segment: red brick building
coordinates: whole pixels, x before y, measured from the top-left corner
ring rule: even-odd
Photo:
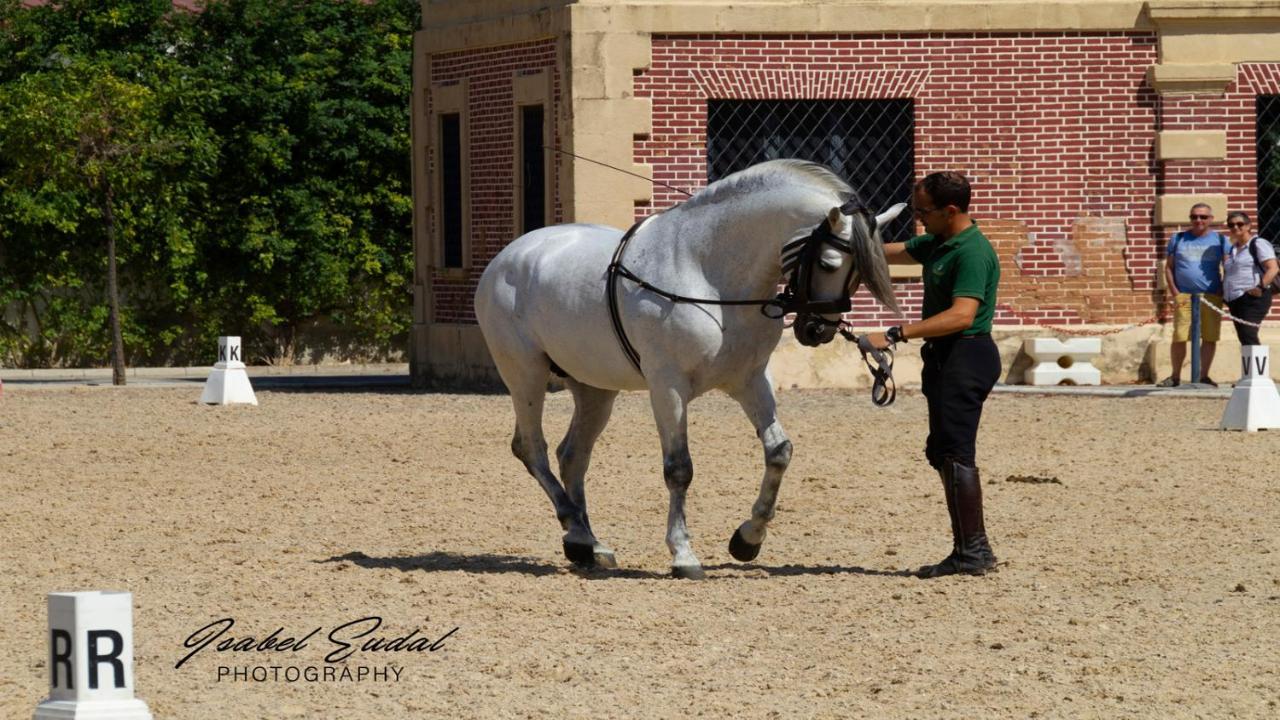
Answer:
[[[417,264],[412,368],[416,377],[441,379],[485,373],[487,357],[470,309],[475,283],[489,258],[528,227],[575,220],[625,226],[684,197],[662,184],[693,190],[749,161],[771,156],[805,156],[830,164],[882,204],[907,199],[911,181],[938,169],[961,169],[975,183],[974,215],[997,247],[1004,268],[997,319],[1007,366],[1015,360],[1020,336],[1055,334],[1053,328],[1115,334],[1103,370],[1109,381],[1134,380],[1157,373],[1166,345],[1160,272],[1164,245],[1196,201],[1210,202],[1220,222],[1231,208],[1260,216],[1259,228],[1280,230],[1280,197],[1270,197],[1269,131],[1280,132],[1269,98],[1280,94],[1280,2],[954,2],[816,3],[791,0],[672,2],[446,2],[424,2],[424,27],[416,43],[415,150]],[[899,296],[909,316],[917,314],[921,287],[911,268],[894,268]],[[892,319],[867,297],[855,297],[854,324],[880,327]],[[857,163],[869,153],[879,159],[875,170]],[[627,170],[653,183],[597,165],[593,160]],[[1224,378],[1236,368],[1220,362]]]

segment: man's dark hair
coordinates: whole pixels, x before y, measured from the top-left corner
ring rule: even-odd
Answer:
[[[920,181],[919,185],[938,208],[954,205],[963,213],[968,213],[971,195],[971,190],[969,182],[963,174],[952,171],[931,173]]]

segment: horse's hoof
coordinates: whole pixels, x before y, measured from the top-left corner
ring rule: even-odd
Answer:
[[[615,556],[612,550],[596,548],[593,552],[593,559],[596,566],[608,569],[616,569],[618,566]]]
[[[704,569],[699,565],[691,566],[672,566],[672,576],[678,579],[701,580],[705,579],[706,575]]]
[[[729,550],[732,556],[739,561],[744,562],[748,562],[754,560],[759,554],[762,544],[752,544],[747,542],[744,538],[739,528],[733,535],[729,544]]]
[[[596,560],[596,555],[594,551],[593,545],[589,544],[563,541],[563,549],[566,558],[576,565],[587,568],[594,567]]]

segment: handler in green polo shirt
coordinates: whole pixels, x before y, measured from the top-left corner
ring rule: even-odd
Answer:
[[[887,243],[885,253],[889,263],[921,262],[924,293],[922,321],[893,327],[886,332],[872,334],[869,341],[879,349],[914,338],[924,338],[922,384],[928,407],[929,431],[925,451],[928,462],[940,473],[952,526],[953,549],[941,563],[921,567],[916,575],[927,578],[963,573],[980,575],[995,568],[997,561],[988,542],[984,525],[980,479],[975,458],[977,432],[983,405],[1001,372],[1000,354],[990,336],[1000,272],[998,259],[991,245],[968,215],[971,192],[969,181],[956,171],[931,174],[916,185],[913,195],[914,212],[927,232],[904,243]]]

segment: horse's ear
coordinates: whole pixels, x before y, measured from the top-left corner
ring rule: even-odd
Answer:
[[[875,226],[881,228],[885,227],[885,225],[895,219],[907,205],[906,203],[899,203],[892,206],[881,214],[876,216]]]
[[[842,227],[842,220],[843,214],[839,207],[834,207],[829,211],[827,220],[832,232],[838,233]]]

